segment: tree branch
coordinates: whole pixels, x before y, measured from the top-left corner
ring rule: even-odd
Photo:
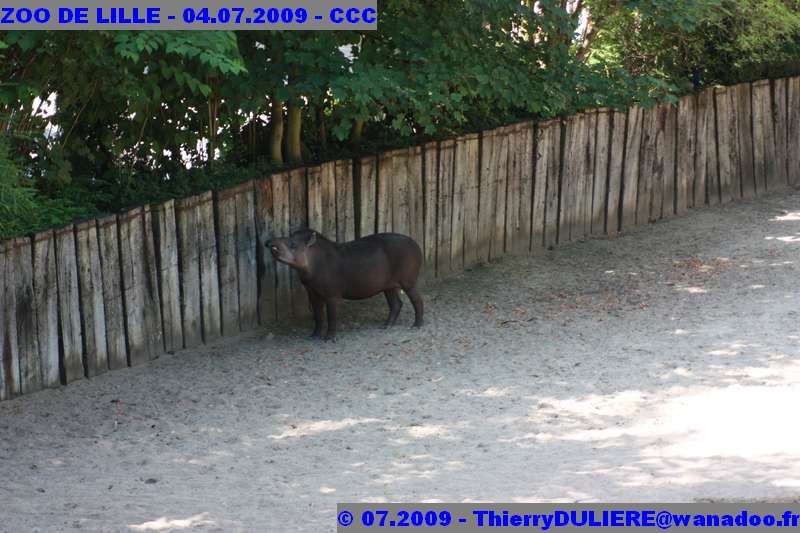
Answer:
[[[90,92],[86,100],[80,109],[73,122],[72,125],[64,138],[62,142],[61,147],[63,149],[76,126],[80,117],[87,106],[93,95],[99,80],[95,79]]]

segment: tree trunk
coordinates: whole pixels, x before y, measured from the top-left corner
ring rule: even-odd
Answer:
[[[255,160],[257,155],[256,134],[256,118],[254,117],[247,125],[247,141],[249,146],[249,150],[251,158],[251,162]]]
[[[301,141],[302,119],[302,104],[299,98],[295,97],[290,100],[287,110],[287,121],[286,150],[287,158],[290,163],[302,163],[302,145]]]
[[[317,121],[320,144],[323,151],[327,151],[328,140],[327,137],[327,132],[325,118],[325,105],[324,100],[317,109]]]
[[[362,139],[364,124],[364,119],[357,119],[355,122],[351,131],[351,135],[350,140],[353,145],[358,145],[361,143]]]
[[[598,32],[598,29],[595,25],[591,13],[587,18],[587,20],[580,46],[577,53],[577,59],[582,62],[584,62],[588,56],[592,44]]]
[[[270,147],[270,158],[272,163],[278,165],[284,165],[282,150],[284,131],[283,101],[279,99],[274,94],[271,99],[271,112],[270,137],[269,141]]]
[[[215,158],[216,139],[218,104],[216,96],[212,95],[209,99],[208,104],[209,113],[208,134],[207,154],[208,158],[208,162],[213,162]]]

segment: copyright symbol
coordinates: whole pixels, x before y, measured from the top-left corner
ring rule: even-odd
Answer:
[[[665,510],[662,510],[657,514],[656,519],[656,523],[659,528],[663,530],[671,528],[672,524],[673,518],[670,512]]]
[[[338,514],[338,524],[344,527],[347,527],[352,524],[354,518],[352,513],[348,511],[343,511]]]

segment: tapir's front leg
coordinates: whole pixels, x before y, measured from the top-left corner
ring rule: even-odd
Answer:
[[[309,299],[309,301],[313,311],[314,327],[311,337],[313,339],[320,338],[322,334],[324,306],[324,299],[310,288],[306,287]]]
[[[338,309],[338,301],[334,298],[330,298],[325,301],[327,310],[327,322],[328,320],[327,332],[324,340],[328,341],[335,342],[336,338],[337,313]]]

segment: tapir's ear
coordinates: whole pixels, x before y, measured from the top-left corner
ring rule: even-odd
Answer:
[[[316,231],[312,231],[310,236],[307,242],[307,246],[310,247],[314,245],[316,243],[317,239],[317,233]]]

